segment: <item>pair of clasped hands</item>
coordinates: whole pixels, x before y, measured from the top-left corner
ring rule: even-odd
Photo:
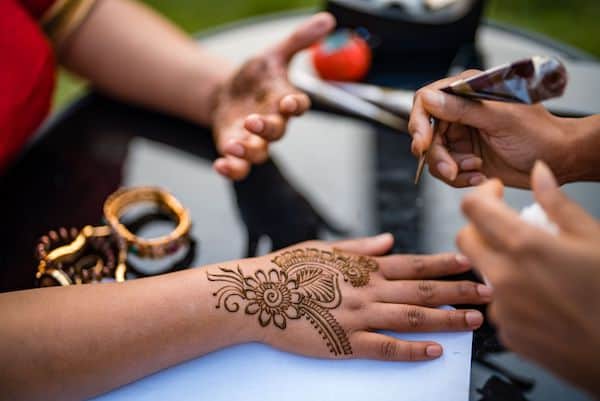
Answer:
[[[411,343],[360,330],[369,328],[420,331],[471,330],[480,326],[484,317],[477,311],[442,311],[431,307],[446,304],[474,304],[491,302],[489,314],[506,346],[542,364],[578,384],[588,388],[594,388],[594,357],[600,355],[600,265],[600,224],[560,190],[559,183],[600,179],[598,161],[600,124],[597,117],[570,119],[554,117],[542,105],[531,106],[464,100],[437,90],[458,79],[474,75],[478,71],[467,71],[457,76],[444,79],[418,90],[409,124],[413,153],[418,157],[428,148],[427,161],[431,175],[455,187],[479,186],[463,199],[462,209],[470,224],[457,234],[457,245],[463,254],[423,256],[380,256],[391,249],[393,238],[388,235],[336,244],[318,243],[318,247],[337,247],[351,254],[362,254],[379,258],[381,267],[365,297],[348,303],[348,320],[359,325],[350,329],[360,351],[353,355],[395,360],[419,360],[437,358],[442,352],[440,346],[432,343]],[[247,174],[252,163],[259,163],[267,157],[268,142],[281,138],[288,116],[301,114],[310,107],[309,98],[291,88],[285,77],[285,66],[293,54],[327,33],[335,24],[328,14],[319,14],[301,27],[266,57],[251,60],[238,73],[240,85],[256,84],[258,103],[251,105],[261,112],[232,124],[215,126],[217,145],[224,156],[215,162],[215,170],[233,179],[241,179]],[[503,185],[533,189],[536,199],[559,228],[561,233],[555,236],[524,223],[502,200]],[[437,277],[463,272],[476,265],[488,280],[488,285],[469,282],[433,281]],[[440,119],[438,134],[433,141],[430,116]],[[252,81],[262,74],[275,76],[265,93],[266,80]],[[224,110],[224,121],[232,121],[228,113],[239,115],[239,109]],[[231,99],[235,91],[235,78],[230,91],[223,92],[224,99]],[[218,134],[236,127],[241,128],[231,135]],[[370,318],[359,322],[362,311]],[[313,23],[321,29],[308,29]],[[339,314],[345,314],[343,301]]]

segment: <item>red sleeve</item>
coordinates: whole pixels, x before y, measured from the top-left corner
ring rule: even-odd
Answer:
[[[37,20],[41,18],[44,13],[57,1],[55,0],[18,0],[21,4],[28,12],[33,18]]]
[[[35,21],[16,0],[0,0],[0,95],[0,154],[0,173],[11,158],[15,157],[25,144],[31,135],[41,123],[49,111],[54,84],[54,76],[55,64],[52,48]]]

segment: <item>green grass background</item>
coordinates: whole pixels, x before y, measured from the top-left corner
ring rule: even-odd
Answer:
[[[509,23],[518,27],[541,33],[579,48],[600,57],[600,0],[489,0],[486,12],[487,17],[493,20]],[[143,0],[187,31],[194,32],[228,22],[252,16],[303,7],[317,7],[323,2],[316,0],[233,0],[217,1],[187,0]],[[62,70],[59,75],[58,85],[54,101],[54,110],[60,109],[74,99],[85,87],[85,83]]]

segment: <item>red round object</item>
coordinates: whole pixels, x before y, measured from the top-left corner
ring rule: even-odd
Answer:
[[[358,81],[365,77],[371,65],[371,49],[365,40],[354,32],[345,30],[336,32],[320,42],[312,46],[311,50],[312,60],[315,68],[320,77],[327,80],[352,81]]]

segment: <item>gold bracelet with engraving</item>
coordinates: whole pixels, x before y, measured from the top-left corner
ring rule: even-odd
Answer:
[[[127,251],[144,258],[161,258],[175,252],[189,241],[189,233],[191,226],[191,221],[189,213],[175,197],[163,189],[155,187],[137,187],[133,188],[122,188],[108,197],[104,204],[104,215],[107,223],[115,236],[126,244]],[[148,202],[153,203],[173,217],[177,225],[173,231],[167,235],[157,238],[145,239],[132,234],[120,220],[124,213],[133,206]]]

